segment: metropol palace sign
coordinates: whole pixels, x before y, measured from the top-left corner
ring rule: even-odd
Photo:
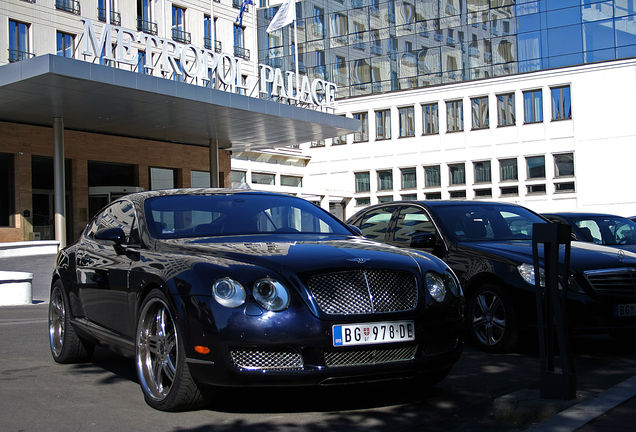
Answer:
[[[293,71],[286,71],[259,63],[258,76],[244,76],[242,69],[243,59],[225,53],[219,54],[212,50],[198,47],[191,44],[180,46],[172,40],[104,23],[101,38],[96,33],[93,23],[90,19],[82,18],[83,26],[83,44],[82,55],[135,67],[138,62],[139,47],[144,53],[143,66],[146,72],[153,75],[178,76],[195,83],[208,86],[212,79],[218,79],[219,88],[231,91],[244,90],[246,94],[257,97],[261,94],[268,98],[273,96],[286,99],[291,102],[335,109],[337,105],[335,98],[337,87],[335,83],[320,79],[311,80],[305,75],[299,76]]]

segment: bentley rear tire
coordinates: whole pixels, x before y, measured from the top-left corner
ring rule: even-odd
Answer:
[[[94,344],[82,339],[77,333],[70,320],[71,313],[67,293],[61,280],[57,280],[52,287],[49,308],[48,324],[49,328],[49,339],[51,352],[54,359],[57,363],[76,363],[89,361],[94,351]]]

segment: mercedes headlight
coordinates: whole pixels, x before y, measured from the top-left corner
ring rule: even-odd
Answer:
[[[461,288],[458,282],[454,276],[455,275],[452,275],[450,271],[446,270],[444,273],[444,280],[447,288],[456,296],[461,296]]]
[[[535,286],[535,274],[534,265],[525,263],[518,266],[517,268],[524,281],[530,285]],[[545,287],[545,272],[544,268],[540,267],[539,273],[539,282],[541,287]],[[564,288],[559,280],[558,285],[558,289],[561,290]]]

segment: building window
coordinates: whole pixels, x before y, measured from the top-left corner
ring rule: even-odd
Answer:
[[[250,53],[248,49],[244,48],[244,27],[239,26],[234,24],[234,55],[247,61],[251,60],[250,59]]]
[[[488,97],[472,98],[471,100],[472,118],[472,129],[485,129],[489,127],[489,114]]]
[[[57,55],[66,57],[70,58],[74,58],[74,37],[75,36],[58,31],[57,34]]]
[[[526,157],[527,167],[527,178],[530,179],[545,178],[545,156],[537,156],[535,157]]]
[[[535,123],[543,121],[542,102],[542,90],[535,90],[533,91],[527,91],[523,93],[524,99],[524,123]]]
[[[361,198],[356,198],[355,201],[355,205],[358,206],[368,206],[370,203],[370,197],[365,197]]]
[[[464,130],[463,119],[463,100],[458,100],[456,101],[450,101],[446,103],[447,113],[447,132],[456,132]]]
[[[425,199],[428,200],[441,200],[441,192],[435,192],[433,193],[426,193],[425,195]]]
[[[391,139],[391,119],[390,110],[375,111],[376,119],[376,139],[380,140],[385,139]]]
[[[29,51],[29,24],[18,22],[13,20],[9,20],[9,62],[15,62],[27,59],[34,56]]]
[[[158,34],[158,29],[156,23],[152,22],[152,0],[137,0],[137,12],[138,18],[137,29],[145,33],[156,35]]]
[[[361,131],[354,134],[354,142],[364,142],[368,141],[368,133],[369,129],[368,120],[368,113],[357,113],[353,114],[353,118],[361,121]]]
[[[115,26],[121,26],[121,16],[119,12],[115,12],[115,1],[113,0],[98,0],[98,20],[102,22],[106,22],[106,2],[108,1],[110,10],[110,14],[109,23]]]
[[[318,141],[313,141],[310,143],[310,147],[313,148],[318,148],[325,147],[326,143],[325,140],[316,140]]]
[[[387,190],[393,190],[393,174],[392,170],[386,170],[382,171],[378,171],[377,176],[378,174],[378,190],[382,191]]]
[[[247,183],[246,178],[246,172],[244,171],[236,171],[232,170],[231,173],[231,178],[232,186],[239,186],[239,185]]]
[[[518,174],[517,159],[506,159],[504,160],[500,160],[500,181],[518,181]]]
[[[530,194],[545,194],[546,192],[546,185],[544,184],[539,184],[537,185],[528,185],[527,188],[527,193]]]
[[[564,154],[560,154],[554,155],[555,171],[555,177],[570,177],[574,176],[574,168],[573,153],[566,153]]]
[[[403,107],[399,109],[399,137],[412,137],[415,135],[414,126],[414,107]]]
[[[571,119],[571,109],[570,86],[564,86],[551,89],[552,103],[552,120],[560,120]]]
[[[466,199],[466,191],[464,190],[460,190],[462,191],[451,191],[450,194],[450,198],[453,199]]]
[[[370,176],[369,172],[355,173],[355,192],[370,192]]]
[[[508,126],[516,124],[515,107],[515,97],[514,93],[497,95],[498,124],[498,126]]]
[[[150,186],[151,190],[171,189],[176,187],[176,178],[174,169],[150,167]]]
[[[452,185],[462,185],[466,183],[465,176],[465,165],[462,163],[458,164],[453,164],[449,165],[449,183],[452,187]]]
[[[172,39],[178,42],[185,43],[187,44],[191,42],[190,37],[190,33],[186,32],[185,21],[185,17],[186,9],[172,5]]]
[[[500,190],[500,194],[502,197],[511,196],[518,196],[519,194],[518,190],[518,186],[510,186],[506,187],[501,187]]]
[[[335,137],[333,138],[332,143],[334,145],[342,145],[347,143],[347,135],[340,135],[342,136]],[[344,115],[340,117],[345,117]]]
[[[425,187],[441,187],[441,178],[440,165],[437,166],[429,166],[424,168],[425,172]]]
[[[210,173],[206,171],[199,171],[191,170],[191,187],[198,187],[207,188],[211,186],[211,182]]]
[[[492,189],[490,188],[486,188],[488,189],[475,189],[474,191],[476,199],[477,198],[491,198],[492,196]]]
[[[271,185],[275,185],[275,174],[253,172],[251,178],[251,180],[252,184]]]
[[[378,203],[386,203],[394,201],[393,196],[382,196],[378,197]]]
[[[412,201],[417,200],[417,194],[403,194],[402,196],[401,194],[401,199],[405,201]]]
[[[281,185],[283,186],[298,187],[302,187],[302,177],[297,176],[281,175]]]
[[[401,188],[406,189],[417,188],[416,175],[416,168],[405,168],[401,170]]]
[[[491,161],[484,161],[482,162],[474,162],[474,179],[475,183],[491,183]]]
[[[438,106],[437,102],[432,104],[428,104],[422,105],[423,127],[423,135],[439,134],[439,121]]]
[[[555,183],[555,191],[556,193],[575,192],[575,183],[573,182],[562,182],[560,183]]]
[[[9,227],[14,226],[14,189],[13,185],[14,179],[14,158],[13,154],[5,153],[0,153],[0,227]]]

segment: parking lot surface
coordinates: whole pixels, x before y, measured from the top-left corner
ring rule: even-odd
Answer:
[[[3,354],[0,366],[0,431],[102,431],[125,430],[182,431],[299,431],[329,432],[338,431],[522,431],[533,425],[509,425],[497,423],[492,413],[492,401],[498,397],[523,389],[539,389],[539,357],[530,346],[526,352],[502,355],[485,354],[469,346],[447,379],[433,388],[415,388],[407,383],[319,388],[248,388],[217,389],[218,397],[204,410],[181,413],[168,413],[156,411],[146,405],[138,385],[133,361],[98,348],[90,364],[58,365],[51,359],[47,337],[47,302],[33,305],[0,308],[0,350]],[[578,377],[577,399],[585,400],[633,376],[636,370],[636,348],[619,345],[607,336],[573,339]]]

